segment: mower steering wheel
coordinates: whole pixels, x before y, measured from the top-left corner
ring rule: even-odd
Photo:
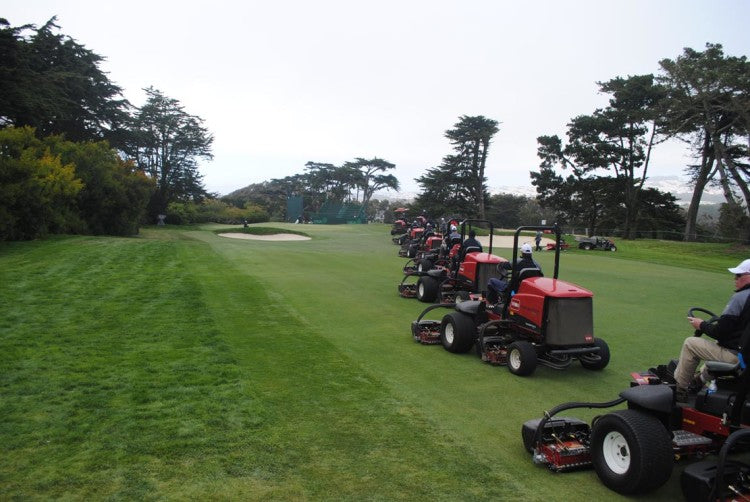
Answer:
[[[688,312],[688,317],[697,317],[702,318],[694,313],[699,312],[706,314],[710,317],[704,321],[710,324],[716,323],[718,320],[720,318],[710,311],[706,309],[695,307],[691,307]],[[695,330],[694,336],[701,336],[702,332],[700,330]]]

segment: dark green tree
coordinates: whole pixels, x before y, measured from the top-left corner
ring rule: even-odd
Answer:
[[[132,135],[125,151],[134,160],[136,167],[156,181],[156,189],[149,203],[148,214],[153,222],[158,214],[164,214],[169,203],[194,201],[199,202],[208,195],[203,186],[202,177],[198,170],[198,159],[213,159],[212,150],[213,137],[203,125],[203,120],[199,117],[188,114],[177,100],[169,98],[156,89],[150,87],[146,89],[147,101],[135,114],[132,120]]]
[[[395,168],[395,165],[382,159],[376,157],[371,159],[356,158],[355,161],[345,163],[343,167],[353,177],[354,185],[356,188],[362,191],[362,205],[367,209],[370,201],[374,193],[381,189],[399,190],[399,183],[396,177],[391,174],[385,174],[386,172]]]
[[[124,127],[126,127],[128,104],[121,96],[122,89],[111,82],[99,66],[104,59],[67,36],[57,33],[59,27],[54,16],[38,30],[34,25],[11,27],[8,21],[0,18],[0,126],[32,126],[39,137],[62,134],[70,141],[93,141],[105,139],[118,149],[123,146]]]
[[[491,139],[499,130],[497,121],[481,116],[460,116],[458,122],[444,134],[450,141],[460,161],[451,163],[462,168],[459,174],[461,181],[465,184],[470,200],[476,207],[476,215],[481,219],[485,219],[485,202],[487,195],[485,169]]]
[[[471,188],[466,182],[465,158],[458,156],[449,155],[444,158],[440,166],[433,168],[427,169],[426,173],[415,180],[420,186],[422,190],[413,203],[413,207],[418,208],[433,217],[440,215],[445,215],[469,217],[477,217],[477,207],[472,198]]]
[[[690,144],[699,163],[688,167],[694,186],[693,195],[688,209],[684,240],[695,240],[699,207],[705,187],[712,181],[723,187],[727,204],[736,208],[726,210],[726,214],[737,214],[739,208],[750,216],[750,195],[748,165],[750,145],[750,64],[745,57],[725,57],[721,44],[708,44],[703,52],[687,48],[675,60],[665,59],[659,62],[663,73],[658,79],[668,92],[662,112],[666,131]],[[750,230],[745,226],[743,233],[746,240],[750,234]]]

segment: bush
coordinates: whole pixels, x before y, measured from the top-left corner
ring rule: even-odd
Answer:
[[[226,224],[256,223],[269,221],[269,216],[260,206],[250,205],[244,208],[239,208],[225,203],[217,199],[207,199],[200,203],[192,202],[173,202],[168,205],[165,223],[174,224],[188,224],[212,222]]]

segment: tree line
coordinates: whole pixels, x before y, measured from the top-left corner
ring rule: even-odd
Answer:
[[[399,180],[389,172],[396,166],[381,158],[357,158],[339,165],[316,161],[307,162],[302,173],[247,186],[220,199],[206,191],[198,168],[200,160],[212,160],[213,137],[200,118],[187,112],[180,102],[151,87],[145,88],[146,103],[137,108],[122,97],[122,91],[99,67],[103,58],[59,31],[54,17],[38,29],[33,25],[14,27],[4,18],[0,23],[0,240],[27,238],[57,232],[127,235],[136,232],[143,222],[156,223],[158,215],[167,215],[167,222],[284,220],[288,196],[303,196],[306,214],[317,212],[326,201],[355,201],[366,206],[369,219],[390,211],[392,203],[373,199],[377,190],[399,190]],[[705,188],[712,185],[720,186],[726,199],[719,214],[719,228],[744,240],[750,239],[750,190],[748,186],[750,141],[750,66],[745,57],[726,57],[720,44],[707,44],[704,52],[686,48],[678,58],[660,60],[660,74],[619,77],[598,84],[601,92],[611,96],[607,106],[569,120],[565,140],[555,135],[538,136],[539,169],[529,171],[537,198],[488,193],[486,169],[492,139],[500,131],[500,122],[483,116],[462,116],[445,134],[451,152],[416,180],[422,190],[414,201],[394,201],[411,208],[413,213],[490,219],[499,225],[512,226],[543,219],[586,228],[593,234],[601,228],[630,239],[652,230],[681,232],[686,240],[695,240],[700,234],[698,212]],[[686,212],[680,209],[672,195],[645,186],[651,159],[660,144],[670,139],[682,140],[696,161],[686,167],[694,194]]]
[[[539,169],[530,171],[531,181],[537,192],[538,211],[526,211],[526,215],[587,229],[591,235],[602,229],[625,238],[632,238],[657,232],[683,236],[684,240],[696,240],[699,235],[698,211],[705,188],[710,185],[721,186],[726,201],[721,207],[718,227],[725,236],[745,241],[750,240],[750,191],[748,187],[750,139],[750,66],[745,57],[726,57],[720,44],[708,44],[703,52],[687,48],[678,58],[659,61],[662,73],[615,78],[598,84],[601,92],[610,96],[609,105],[588,115],[575,116],[567,125],[566,141],[555,135],[539,136],[537,153],[541,161]],[[507,209],[507,197],[488,194],[485,173],[485,163],[492,138],[500,130],[498,121],[481,116],[463,116],[445,134],[453,150],[440,163],[415,180],[423,190],[412,206],[412,211],[446,215],[462,215],[484,219],[488,214],[498,217],[497,207]],[[644,186],[655,149],[669,139],[681,139],[697,162],[686,167],[694,195],[686,212],[681,209],[673,195]],[[538,223],[526,220],[520,224]]]
[[[14,27],[5,19],[0,19],[0,221],[0,240],[30,239],[50,233],[83,233],[125,235],[136,233],[143,222],[155,223],[160,214],[190,214],[195,218],[200,217],[185,207],[203,203],[208,197],[198,170],[198,159],[211,159],[213,138],[199,117],[187,113],[178,101],[151,87],[145,89],[147,99],[143,106],[135,107],[122,97],[122,89],[111,81],[100,68],[103,58],[59,31],[54,17],[39,28],[29,25]],[[268,217],[261,208],[253,207],[238,211],[227,204],[201,207],[206,216],[239,220],[248,218],[263,219]]]
[[[301,196],[303,201],[303,217],[308,218],[319,211],[326,201],[360,203],[367,211],[368,219],[373,219],[377,206],[370,204],[375,193],[380,190],[399,190],[398,178],[388,172],[397,166],[381,158],[376,157],[371,159],[357,158],[352,161],[348,161],[339,166],[329,163],[314,161],[307,162],[302,173],[249,185],[221,198],[228,203],[238,206],[250,204],[265,208],[272,219],[284,220],[291,216],[295,218],[299,215],[286,215],[286,199],[291,196]]]
[[[698,212],[705,188],[710,185],[721,186],[726,200],[721,206],[719,226],[730,237],[744,241],[750,240],[750,190],[748,183],[750,170],[750,65],[745,57],[726,56],[720,44],[707,44],[704,52],[686,48],[678,58],[659,61],[661,73],[621,77],[598,83],[601,92],[610,95],[609,105],[588,115],[575,116],[569,123],[565,143],[557,136],[539,136],[537,153],[542,160],[539,171],[530,173],[541,204],[554,209],[562,219],[582,221],[589,228],[616,228],[624,238],[635,238],[644,227],[657,226],[666,230],[681,224],[685,241],[698,239]],[[654,150],[667,139],[678,139],[684,143],[696,162],[686,167],[693,193],[688,209],[684,215],[679,212],[671,195],[644,187]]]

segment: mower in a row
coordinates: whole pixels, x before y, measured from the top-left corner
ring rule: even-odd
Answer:
[[[659,488],[670,478],[675,461],[701,460],[685,467],[680,481],[683,494],[688,501],[712,501],[735,497],[739,500],[750,500],[750,466],[725,459],[731,447],[732,451],[748,451],[750,431],[750,403],[747,399],[750,388],[750,376],[741,357],[737,365],[714,361],[706,361],[706,366],[716,385],[701,390],[686,404],[676,403],[674,385],[671,374],[677,362],[641,373],[633,373],[631,387],[621,392],[616,400],[601,403],[579,402],[563,403],[544,413],[544,417],[527,421],[522,428],[523,445],[532,455],[533,461],[557,472],[593,467],[601,481],[612,490],[624,494],[645,493]],[[590,425],[575,418],[555,416],[564,411],[577,408],[601,409],[614,407],[622,404],[628,407],[597,416]],[[720,452],[719,460],[702,460],[707,455]]]
[[[500,265],[507,260],[492,254],[493,224],[487,220],[466,220],[460,223],[461,229],[460,242],[449,243],[451,247],[447,254],[431,255],[426,253],[419,269],[407,272],[398,287],[399,295],[406,298],[415,298],[426,303],[438,302],[447,304],[454,302],[459,292],[474,293],[486,292],[488,282],[491,277],[500,277],[502,273]],[[490,234],[488,251],[484,252],[474,247],[464,248],[462,244],[474,225],[483,225],[488,226]]]
[[[451,301],[427,307],[411,325],[413,339],[424,344],[442,344],[445,349],[454,353],[466,353],[474,346],[483,361],[497,365],[507,365],[511,372],[520,376],[530,375],[540,363],[556,369],[565,369],[576,359],[587,369],[600,370],[607,366],[610,359],[609,348],[605,341],[593,336],[593,293],[574,284],[558,280],[560,246],[556,250],[553,278],[544,277],[539,269],[512,270],[509,285],[497,304],[490,304],[487,299],[487,284],[489,276],[477,273],[474,277],[473,290],[454,291],[453,296],[443,295]],[[523,226],[515,231],[513,256],[517,256],[520,232],[537,230],[554,232],[560,242],[560,228],[556,226]],[[441,307],[454,309],[439,320],[426,319],[426,315]],[[505,268],[498,262],[492,263],[500,276]],[[421,286],[432,282],[421,277]]]

